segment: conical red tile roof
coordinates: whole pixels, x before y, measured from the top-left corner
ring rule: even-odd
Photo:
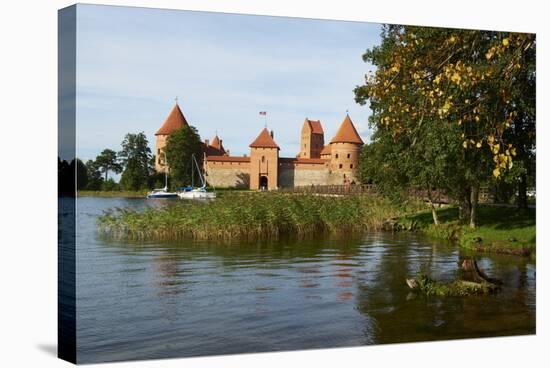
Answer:
[[[270,134],[266,127],[264,128],[259,135],[250,145],[250,147],[254,148],[279,148],[279,147],[273,139]]]
[[[332,139],[330,143],[345,143],[364,144],[349,116],[347,113],[344,120],[340,126],[336,134]]]
[[[154,135],[170,135],[174,131],[183,127],[184,126],[188,125],[188,124],[184,116],[177,103],[176,103],[172,110],[159,130]]]

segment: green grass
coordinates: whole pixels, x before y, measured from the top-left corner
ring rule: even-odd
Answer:
[[[478,210],[478,223],[476,229],[471,229],[466,225],[461,225],[458,221],[458,208],[452,207],[437,210],[441,224],[437,227],[433,223],[431,212],[426,211],[410,216],[404,217],[401,221],[405,223],[416,221],[419,230],[433,237],[457,240],[462,247],[483,251],[527,255],[534,253],[536,244],[536,209],[519,210],[512,207],[501,207],[486,205],[481,205]]]
[[[145,198],[149,190],[135,191],[97,191],[79,190],[76,195],[83,197],[109,197],[109,198],[113,197],[136,198]]]
[[[172,204],[159,208],[152,208],[142,211],[137,211],[126,209],[115,209],[99,217],[99,228],[101,232],[122,238],[168,240],[184,238],[205,239],[243,239],[276,238],[282,235],[302,236],[313,235],[325,232],[338,233],[380,229],[386,219],[417,212],[422,204],[415,202],[398,205],[392,204],[389,200],[373,195],[367,195],[339,197],[328,197],[298,194],[243,192],[223,192],[215,200],[206,202],[194,201],[176,201]]]

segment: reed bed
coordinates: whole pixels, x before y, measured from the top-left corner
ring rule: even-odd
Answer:
[[[340,197],[326,197],[307,194],[232,192],[221,195],[215,200],[206,202],[196,201],[180,201],[158,208],[152,208],[142,211],[127,209],[113,209],[100,216],[98,220],[99,230],[104,234],[119,238],[138,240],[213,239],[219,240],[223,239],[230,240],[275,239],[281,236],[305,236],[326,233],[351,232],[380,229],[386,219],[406,215],[419,210],[420,204],[414,203],[395,205],[388,200],[374,195],[359,195]]]

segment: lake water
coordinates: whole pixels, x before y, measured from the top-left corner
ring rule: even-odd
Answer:
[[[507,335],[535,334],[535,265],[526,258],[497,255],[476,255],[479,265],[491,276],[504,280],[503,291],[495,295],[458,298],[427,297],[409,291],[404,280],[421,270],[440,281],[454,281],[461,258],[470,256],[451,244],[433,242],[413,234],[374,233],[348,239],[326,238],[313,240],[268,242],[253,244],[218,244],[211,242],[126,243],[105,239],[96,232],[96,218],[104,210],[116,207],[142,208],[167,202],[136,199],[80,197],[77,202],[77,346],[79,363],[305,349]]]

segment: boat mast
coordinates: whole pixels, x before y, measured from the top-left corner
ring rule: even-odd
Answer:
[[[203,187],[205,187],[206,186],[205,181],[202,175],[201,174],[199,166],[197,161],[196,160],[194,153],[192,156],[193,162],[196,168]]]

